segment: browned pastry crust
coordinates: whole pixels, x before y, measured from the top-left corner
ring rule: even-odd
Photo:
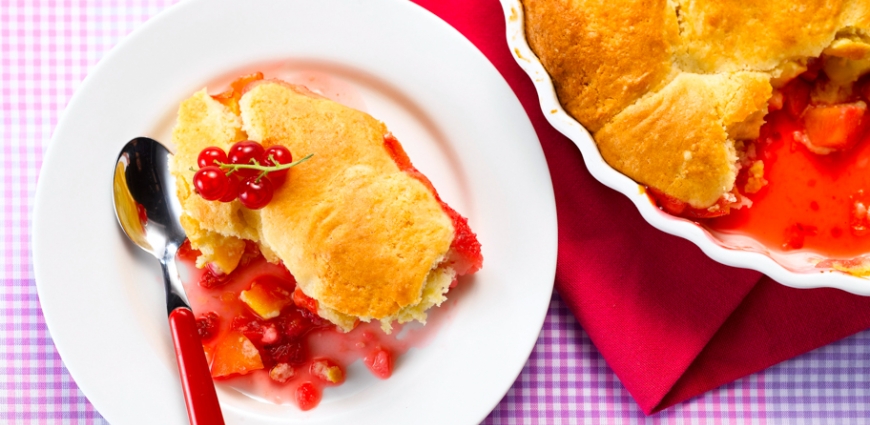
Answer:
[[[615,115],[650,91],[656,89],[672,77],[672,59],[678,39],[678,25],[676,16],[664,0],[616,1],[583,1],[525,0],[526,30],[530,44],[552,77],[561,103],[591,131],[597,131]]]
[[[397,314],[402,308],[419,303],[427,276],[445,257],[453,238],[452,222],[428,188],[415,178],[400,170],[383,145],[387,127],[367,114],[326,99],[311,99],[281,84],[265,83],[257,86],[245,95],[240,103],[245,129],[251,138],[259,141],[266,147],[280,142],[293,152],[316,154],[304,165],[291,173],[292,182],[281,187],[272,202],[261,210],[260,240],[280,258],[294,275],[303,291],[324,305],[346,315],[381,319]]]
[[[694,207],[706,207],[716,202],[722,194],[730,191],[737,173],[737,154],[732,143],[722,143],[728,139],[729,129],[766,107],[771,91],[767,75],[762,73],[739,72],[732,74],[705,75],[682,73],[671,84],[628,107],[596,133],[600,151],[607,162],[633,179],[644,182],[680,200],[694,200]]]
[[[595,0],[523,0],[526,33],[531,47],[553,79],[555,90],[565,110],[591,131],[606,162],[643,185],[651,186],[696,208],[708,208],[734,189],[738,158],[734,141],[757,138],[772,90],[806,69],[807,59],[826,54],[857,59],[870,57],[870,0],[751,0],[738,2],[714,0],[641,0],[616,2]]]

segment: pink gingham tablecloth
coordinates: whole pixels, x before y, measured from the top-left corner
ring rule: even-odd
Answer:
[[[46,327],[35,288],[30,250],[32,205],[42,157],[61,112],[86,74],[118,41],[148,19],[176,2],[171,0],[40,1],[4,0],[0,2],[0,65],[3,71],[0,80],[0,181],[2,185],[2,207],[0,211],[0,269],[2,273],[0,307],[0,424],[107,424],[79,390],[59,358]],[[741,424],[870,424],[870,330],[861,333],[720,388],[651,417],[644,416],[556,294],[535,349],[515,384],[487,419],[485,424],[558,424],[562,423],[639,424],[730,423]]]

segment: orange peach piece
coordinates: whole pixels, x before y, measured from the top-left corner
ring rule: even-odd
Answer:
[[[849,148],[856,140],[866,108],[866,104],[862,100],[854,103],[826,106],[810,106],[805,112],[803,118],[807,136],[812,145],[807,147],[814,151],[813,146],[819,150],[843,150]]]
[[[255,280],[251,285],[249,289],[241,292],[238,298],[254,311],[258,315],[264,319],[270,319],[279,316],[282,309],[293,302],[290,292],[276,285]]]
[[[223,377],[235,374],[246,374],[251,371],[262,369],[264,366],[259,352],[252,342],[244,335],[240,332],[236,331],[231,331],[215,347],[211,372],[213,377]]]

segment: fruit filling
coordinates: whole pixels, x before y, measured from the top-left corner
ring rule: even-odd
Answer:
[[[186,241],[177,254],[183,270],[183,284],[197,318],[197,327],[213,378],[255,396],[277,403],[294,403],[303,411],[316,407],[325,389],[343,384],[348,376],[348,366],[359,360],[377,379],[388,379],[392,374],[396,357],[426,342],[434,326],[408,329],[400,339],[401,330],[387,336],[374,324],[362,324],[349,333],[342,332],[334,325],[312,313],[311,299],[295,290],[295,278],[282,266],[269,263],[256,251],[256,244],[249,244],[243,264],[229,275],[216,277],[213,271],[197,269],[194,262],[199,255]]]
[[[732,199],[723,201],[707,210],[695,210],[652,189],[648,190],[654,200],[664,211],[696,220],[714,231],[750,235],[770,249],[785,252],[804,249],[831,257],[848,259],[870,252],[867,207],[870,203],[870,121],[865,116],[870,96],[870,59],[858,60],[823,55],[820,59],[808,61],[805,71],[774,91],[769,103],[769,113],[756,141],[737,142],[741,168],[736,180]]]

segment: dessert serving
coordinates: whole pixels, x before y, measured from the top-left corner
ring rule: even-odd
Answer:
[[[459,276],[476,272],[482,266],[481,246],[465,219],[441,200],[429,180],[415,169],[398,140],[391,135],[384,124],[365,113],[334,102],[303,87],[278,80],[265,80],[259,73],[237,79],[227,91],[211,96],[203,89],[181,103],[172,139],[177,149],[171,164],[183,213],[181,221],[191,244],[179,254],[198,267],[186,285],[193,309],[200,317],[200,329],[214,378],[228,378],[249,374],[272,385],[289,387],[296,396],[272,398],[278,401],[294,401],[305,410],[316,405],[320,387],[342,383],[349,358],[338,352],[331,357],[322,350],[309,347],[309,337],[323,330],[347,332],[368,368],[378,377],[389,377],[394,353],[382,335],[391,333],[393,323],[425,322],[430,308],[441,304]],[[367,324],[378,320],[380,329]]]
[[[864,118],[870,94],[870,4],[867,0],[722,2],[716,1],[664,1],[622,3],[546,0],[522,0],[527,41],[549,75],[563,109],[590,131],[602,156],[610,166],[642,185],[655,203],[669,213],[694,220],[716,232],[742,232],[762,242],[769,250],[786,251],[804,249],[838,258],[851,258],[870,252],[870,241],[866,240],[866,193],[870,186],[863,169],[867,163],[870,120]]]

